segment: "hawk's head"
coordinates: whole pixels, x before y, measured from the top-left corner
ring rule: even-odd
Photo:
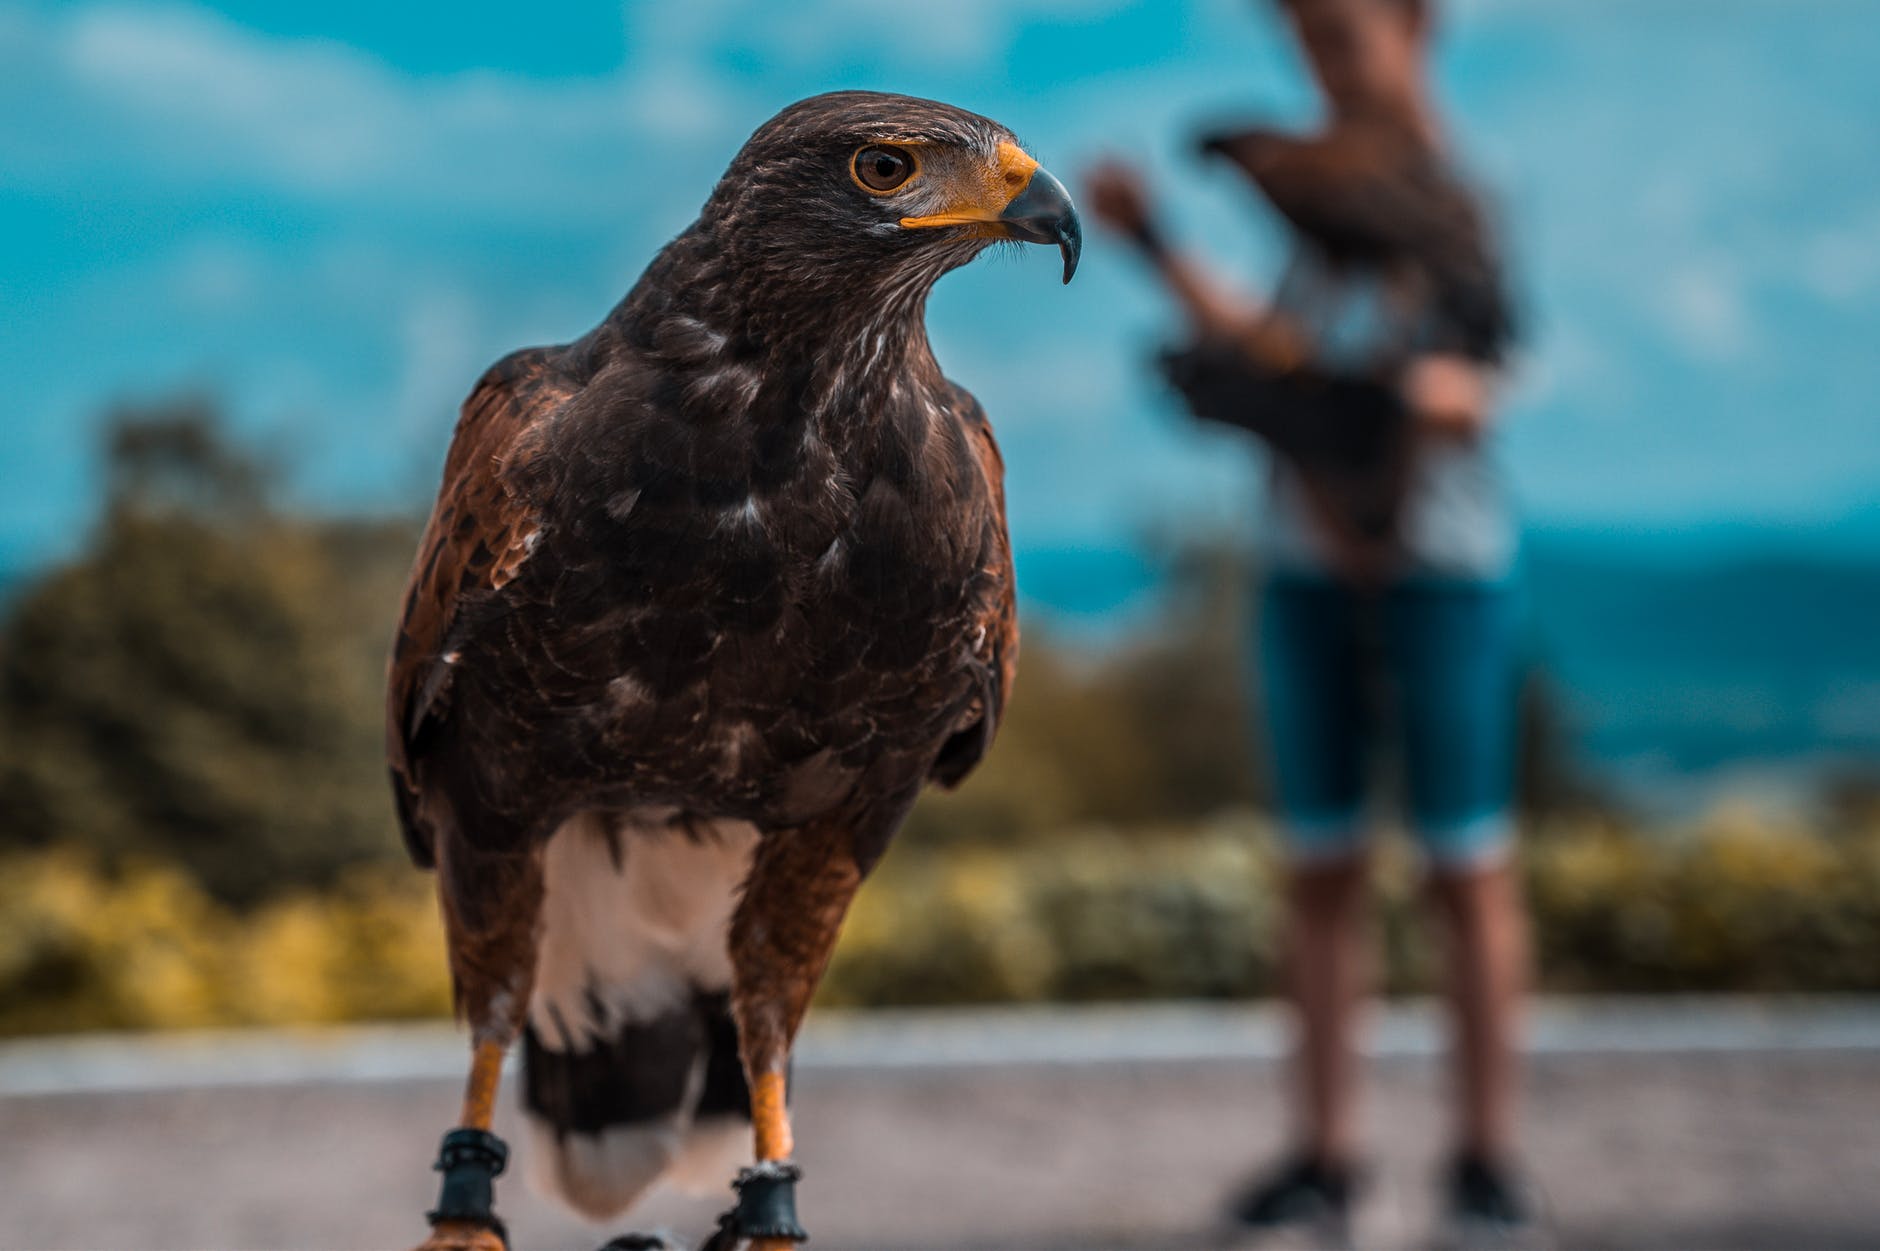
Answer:
[[[1026,154],[1009,131],[987,118],[934,101],[883,93],[852,91],[817,96],[791,105],[756,131],[733,161],[700,217],[729,259],[781,280],[827,293],[833,287],[887,295],[919,289],[1001,239],[1057,244],[1069,282],[1082,249],[1080,223],[1064,186]]]

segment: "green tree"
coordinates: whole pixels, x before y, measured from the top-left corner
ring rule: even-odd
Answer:
[[[146,853],[183,863],[220,899],[246,905],[290,887],[329,882],[343,866],[394,852],[380,751],[380,682],[384,649],[412,534],[406,525],[314,522],[284,517],[267,506],[269,474],[225,439],[208,404],[188,401],[118,415],[108,426],[105,513],[85,553],[23,592],[0,636],[0,846],[77,845],[114,859]]]

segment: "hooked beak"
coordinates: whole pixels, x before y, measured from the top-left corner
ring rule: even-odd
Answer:
[[[1033,172],[1025,189],[1006,206],[998,219],[1012,237],[1035,243],[1055,243],[1059,248],[1063,261],[1063,282],[1069,284],[1080,259],[1082,238],[1081,225],[1071,198],[1061,182],[1041,167]]]
[[[1224,159],[1257,177],[1264,171],[1270,159],[1272,132],[1261,129],[1213,132],[1199,140],[1197,147],[1199,154],[1205,158]]]
[[[1216,158],[1236,167],[1256,182],[1264,182],[1272,172],[1276,162],[1282,162],[1294,146],[1284,136],[1262,127],[1252,130],[1225,130],[1203,137],[1196,147],[1203,158]]]
[[[1230,155],[1236,147],[1246,142],[1251,136],[1251,132],[1243,130],[1218,130],[1208,132],[1198,137],[1195,142],[1197,152],[1204,157],[1216,157]]]
[[[969,225],[989,237],[1057,244],[1063,260],[1063,282],[1070,282],[1081,255],[1082,229],[1075,208],[1065,187],[1013,142],[999,144],[996,167],[969,178],[961,199],[940,213],[900,218],[900,226],[910,229]]]

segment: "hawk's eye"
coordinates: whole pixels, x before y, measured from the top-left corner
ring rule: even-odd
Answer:
[[[889,193],[904,185],[915,173],[916,165],[913,155],[905,148],[886,145],[873,145],[856,152],[852,165],[853,176],[863,188],[875,193]]]

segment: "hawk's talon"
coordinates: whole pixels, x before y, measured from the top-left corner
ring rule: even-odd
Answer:
[[[495,1228],[486,1225],[446,1221],[435,1226],[431,1233],[415,1251],[509,1251],[509,1245],[504,1235]]]
[[[444,1134],[434,1169],[444,1174],[436,1207],[425,1215],[431,1225],[440,1232],[447,1226],[491,1231],[506,1249],[509,1245],[505,1226],[493,1211],[493,1180],[507,1167],[508,1149],[503,1140],[486,1130],[459,1127]]]

